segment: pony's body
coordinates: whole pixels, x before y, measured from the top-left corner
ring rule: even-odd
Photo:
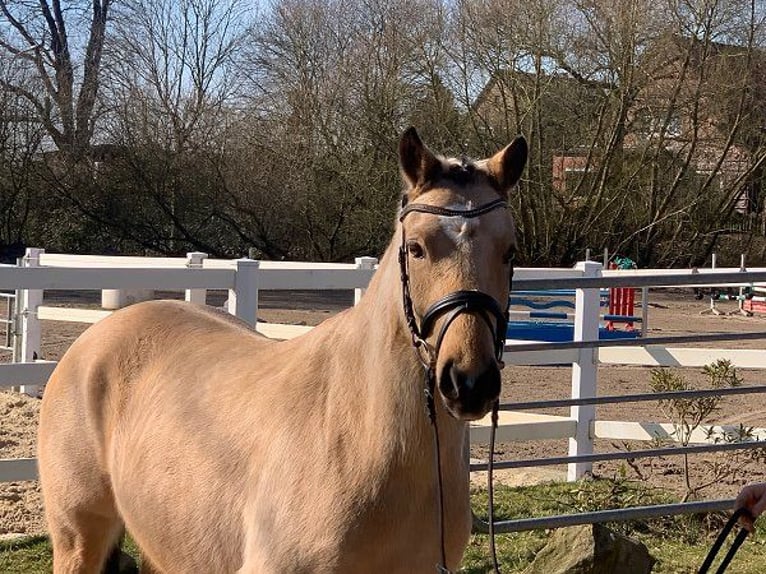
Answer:
[[[266,339],[221,312],[179,302],[146,302],[118,312],[87,330],[64,355],[45,390],[39,440],[40,473],[53,545],[56,572],[98,573],[121,532],[127,528],[142,550],[145,572],[184,573],[432,573],[440,558],[439,498],[432,427],[423,409],[423,370],[414,353],[401,308],[399,271],[394,244],[382,258],[380,267],[359,305],[325,322],[301,338],[279,342]],[[444,484],[446,565],[456,569],[471,530],[465,421],[450,417],[441,401],[436,400]],[[490,197],[491,190],[483,190],[476,199]]]
[[[375,381],[365,380],[364,373],[379,373],[396,381],[401,375],[397,365],[376,365],[360,348],[372,343],[362,335],[370,326],[332,318],[299,341],[271,342],[214,312],[176,302],[155,302],[133,306],[98,324],[71,347],[76,363],[63,359],[49,385],[44,417],[55,417],[58,428],[71,428],[68,423],[90,427],[99,444],[70,443],[54,431],[40,434],[41,449],[49,440],[65,446],[54,472],[64,480],[45,483],[68,503],[76,502],[64,496],[71,475],[98,474],[119,493],[116,511],[106,499],[101,514],[119,530],[119,514],[143,551],[161,572],[349,572],[428,572],[438,563],[437,498],[432,439],[418,384],[402,384],[401,392],[380,397],[373,412],[367,403]],[[465,424],[442,416],[444,432],[456,435],[451,451],[443,452],[447,475],[448,512],[453,549],[464,545],[470,530],[466,460],[460,447]],[[375,536],[360,540],[362,532],[375,532]],[[419,441],[400,435],[415,432]],[[158,327],[146,333],[148,320]],[[306,373],[306,364],[322,366]],[[59,382],[84,381],[76,387]],[[66,404],[87,407],[69,411]],[[232,419],[249,423],[232,426]],[[393,418],[403,423],[391,428]],[[79,393],[77,401],[65,395]]]

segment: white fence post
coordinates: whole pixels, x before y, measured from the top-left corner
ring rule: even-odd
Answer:
[[[237,262],[237,268],[234,289],[230,289],[227,305],[228,312],[247,322],[252,326],[255,327],[257,321],[258,301],[258,273],[260,262],[256,260],[246,259],[239,259]]]
[[[642,319],[641,327],[640,331],[641,337],[645,337],[647,335],[649,326],[648,323],[648,307],[649,291],[649,287],[645,286],[641,288],[642,298],[642,311],[641,315]]]
[[[33,362],[40,358],[41,336],[41,326],[38,317],[38,307],[43,303],[44,290],[36,290],[24,289],[20,290],[21,298],[17,303],[21,321],[21,346],[20,361],[26,363]],[[39,267],[40,255],[44,253],[44,249],[34,248],[27,248],[22,261],[22,267],[28,268]],[[19,392],[34,396],[38,393],[39,387],[35,385],[23,385],[17,388]]]
[[[185,292],[185,300],[192,303],[204,305],[206,304],[207,289],[187,289]],[[209,256],[205,253],[201,252],[190,252],[186,254],[187,258],[187,268],[202,269],[204,260]]]
[[[378,262],[377,258],[364,256],[366,257],[361,257],[355,258],[355,262],[358,269],[363,269],[372,270]],[[358,288],[354,290],[354,305],[357,305],[366,291],[366,288]]]
[[[599,334],[600,295],[599,288],[582,289],[578,288],[575,295],[576,302],[574,332],[574,341],[598,340]],[[597,349],[579,349],[577,362],[572,364],[572,398],[596,397],[597,388]],[[595,419],[595,405],[570,407],[570,416],[577,423],[575,436],[569,439],[569,456],[589,454],[593,452],[591,429],[592,424]],[[568,481],[577,480],[592,469],[592,463],[569,463],[567,474]],[[602,264],[596,262],[587,261],[576,264],[575,269],[583,271],[583,277],[597,277],[601,275]]]
[[[150,300],[154,297],[154,290],[150,289],[102,289],[101,305],[104,310],[117,310],[139,302]]]

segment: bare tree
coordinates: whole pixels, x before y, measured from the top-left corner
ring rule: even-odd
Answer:
[[[279,222],[286,218],[292,223],[291,233],[280,243],[289,244],[292,256],[338,260],[364,252],[377,251],[390,227],[390,218],[380,216],[392,207],[400,192],[395,153],[397,136],[404,125],[413,120],[413,112],[432,97],[424,85],[437,85],[439,39],[429,38],[429,45],[422,41],[433,29],[422,24],[431,3],[413,1],[345,0],[330,3],[311,0],[286,0],[274,3],[270,14],[253,27],[250,58],[244,65],[251,73],[249,129],[242,132],[248,143],[245,147],[259,154],[250,167],[258,172],[232,189],[232,205],[257,205],[259,209],[248,209],[248,219],[230,218],[239,223],[238,231],[255,238],[258,246],[276,243],[274,236],[267,238],[262,234],[282,232]],[[424,64],[424,51],[438,58]],[[400,24],[407,20],[406,30]]]
[[[764,163],[758,137],[751,131],[750,144],[743,144],[746,125],[758,125],[758,69],[765,56],[756,50],[755,39],[763,35],[762,17],[751,0],[687,0],[666,2],[587,0],[512,2],[459,2],[451,54],[464,79],[463,102],[475,131],[477,149],[514,131],[523,131],[530,139],[530,160],[520,192],[514,198],[522,246],[528,262],[573,262],[585,248],[607,246],[627,253],[644,264],[660,261],[684,264],[703,258],[721,231],[738,218],[734,208]],[[480,91],[474,82],[478,77],[486,82]]]
[[[247,3],[241,0],[194,0],[170,1],[128,0],[119,7],[111,49],[121,55],[111,70],[111,97],[119,108],[122,121],[113,137],[124,136],[124,129],[144,129],[144,134],[132,133],[131,138],[150,137],[153,141],[177,152],[215,140],[225,129],[229,111],[225,109],[239,94],[240,83],[236,60],[249,19]]]
[[[35,224],[35,218],[40,216],[42,198],[36,187],[35,157],[39,151],[44,132],[31,105],[22,97],[7,91],[0,90],[0,258],[6,258],[13,261],[14,256],[21,255],[25,241],[30,235]],[[19,85],[24,85],[24,79],[5,66],[0,65],[0,73],[8,80],[8,74],[13,74],[14,81]]]
[[[107,29],[111,0],[92,0],[89,9],[81,8],[82,3],[41,0],[37,2],[11,2],[0,0],[0,15],[4,21],[0,31],[0,47],[8,57],[25,64],[34,71],[37,87],[26,86],[7,78],[0,81],[0,87],[26,99],[33,107],[39,120],[58,149],[77,160],[86,153],[95,129],[95,115],[103,48]],[[71,44],[81,38],[86,38],[83,48],[76,48]]]
[[[762,127],[766,116],[766,8],[757,0],[393,0],[278,0],[253,10],[245,0],[127,0],[84,4],[68,0],[0,0],[0,62],[7,66],[0,80],[0,97],[36,120],[24,125],[30,148],[7,136],[23,124],[0,124],[1,161],[12,161],[18,190],[37,179],[41,132],[76,162],[87,153],[100,165],[83,170],[49,171],[45,184],[67,200],[59,207],[72,217],[60,245],[174,253],[192,248],[220,255],[237,255],[252,246],[269,258],[343,259],[380,250],[390,230],[389,212],[400,194],[395,145],[401,129],[415,123],[433,144],[453,155],[485,156],[521,131],[530,141],[529,169],[512,199],[525,263],[566,265],[580,258],[585,248],[609,247],[646,264],[699,264],[722,238],[766,225],[761,187],[766,181],[766,141]]]
[[[220,165],[227,146],[230,129],[237,116],[235,108],[239,82],[236,58],[250,14],[246,3],[239,0],[216,0],[152,1],[125,1],[115,8],[114,33],[105,48],[116,56],[104,77],[109,83],[105,92],[112,107],[103,130],[115,149],[94,187],[100,189],[82,209],[134,243],[155,251],[174,253],[192,248],[219,255],[230,254],[238,245],[225,246],[217,239],[212,214],[222,186]],[[129,217],[110,215],[118,211],[115,196],[122,198]]]

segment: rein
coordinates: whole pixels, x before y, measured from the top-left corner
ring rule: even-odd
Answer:
[[[462,290],[449,293],[429,306],[418,325],[410,292],[409,265],[405,232],[402,224],[402,241],[398,252],[404,314],[412,339],[412,344],[425,371],[426,383],[424,388],[426,411],[434,431],[435,459],[437,474],[441,563],[436,566],[438,574],[451,574],[446,565],[443,480],[442,473],[439,435],[435,408],[436,364],[443,339],[449,327],[459,315],[468,313],[480,315],[493,334],[496,359],[502,370],[504,365],[502,359],[507,329],[509,301],[503,311],[494,297],[482,292]],[[508,210],[508,203],[502,199],[495,200],[473,209],[459,210],[424,204],[406,204],[406,196],[402,201],[402,208],[398,217],[401,223],[409,213],[418,212],[447,217],[475,218],[500,208]],[[495,438],[498,416],[499,399],[493,403],[488,476],[490,546],[495,572],[499,572],[494,536],[494,509],[492,477]],[[434,330],[437,320],[443,316],[444,320],[432,346],[425,340]],[[511,264],[509,276],[509,290],[512,282],[513,269]]]
[[[740,517],[744,515],[749,516],[752,521],[753,517],[749,510],[743,507],[736,510],[727,522],[715,541],[698,572],[698,574],[706,574],[718,553],[723,543]],[[739,548],[742,544],[748,535],[748,530],[742,528],[738,533],[716,571],[716,574],[723,574]]]

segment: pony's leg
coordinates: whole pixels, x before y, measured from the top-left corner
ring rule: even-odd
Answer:
[[[109,482],[87,458],[61,457],[45,455],[40,459],[40,473],[47,523],[53,550],[54,574],[92,574],[101,573],[115,547],[119,545],[124,529],[124,524],[117,510]]]
[[[48,383],[41,407],[38,437],[38,468],[47,524],[53,550],[54,574],[100,574],[107,564],[107,560],[122,536],[124,525],[118,511],[105,459],[103,439],[90,421],[100,421],[103,426],[108,424],[89,412],[91,406],[83,403],[81,388],[96,385],[80,371],[84,369],[78,361],[64,358]]]
[[[81,513],[76,516],[71,516],[67,519],[56,520],[55,516],[49,515],[49,529],[54,556],[53,574],[90,574],[102,572],[114,545],[118,543],[123,527],[119,517],[107,517],[85,513]]]
[[[113,547],[101,574],[139,574],[139,570],[137,562],[128,554],[122,550],[122,544],[124,541],[124,533]]]

